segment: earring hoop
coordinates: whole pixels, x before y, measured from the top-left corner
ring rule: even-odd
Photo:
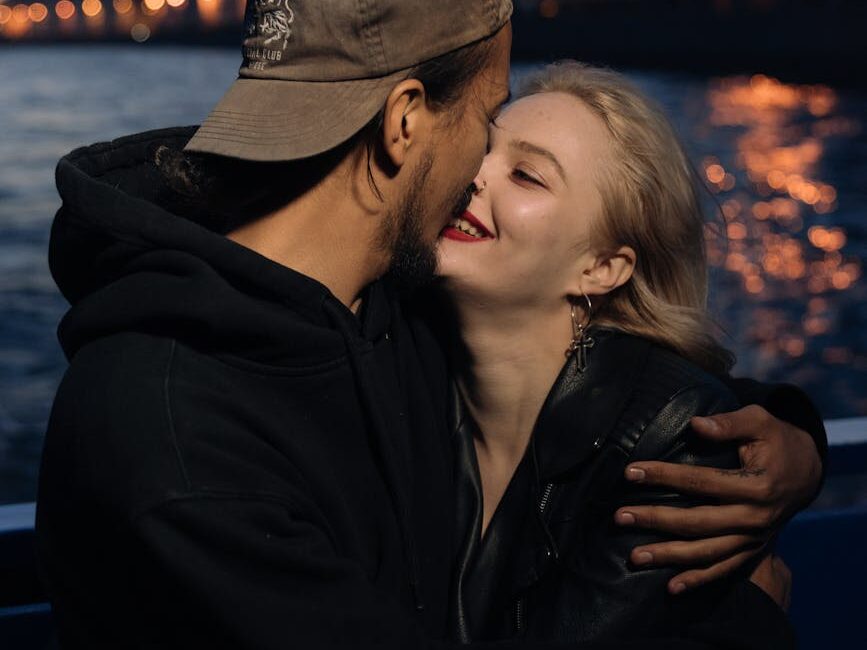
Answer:
[[[587,368],[589,361],[588,350],[595,345],[594,339],[589,335],[587,331],[592,320],[592,304],[589,297],[582,292],[582,298],[586,301],[585,318],[580,324],[577,319],[575,302],[572,302],[570,310],[573,334],[571,342],[565,353],[566,356],[576,355],[577,367],[579,371],[583,373]]]

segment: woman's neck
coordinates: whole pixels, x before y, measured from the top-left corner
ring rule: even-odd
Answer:
[[[518,312],[512,308],[499,310],[488,305],[455,303],[466,360],[456,365],[458,384],[469,411],[477,423],[481,432],[475,443],[483,487],[484,503],[483,531],[487,525],[526,450],[537,418],[544,402],[565,361],[564,353],[571,339],[571,323],[568,303],[545,311],[537,309]]]

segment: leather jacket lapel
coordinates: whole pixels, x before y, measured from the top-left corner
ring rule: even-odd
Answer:
[[[610,330],[595,328],[590,331],[596,343],[588,355],[588,365],[583,373],[579,372],[574,356],[570,357],[552,388],[540,413],[533,436],[538,461],[540,482],[544,484],[579,465],[601,446],[618,421],[632,392],[636,377],[645,364],[650,347],[644,339],[620,336]]]

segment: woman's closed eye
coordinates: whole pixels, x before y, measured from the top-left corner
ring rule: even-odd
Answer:
[[[547,187],[541,179],[535,175],[520,168],[515,168],[512,172],[512,177],[519,182],[523,183],[527,183],[541,187]]]

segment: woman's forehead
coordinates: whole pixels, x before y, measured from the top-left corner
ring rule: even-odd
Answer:
[[[603,121],[581,99],[562,92],[546,92],[523,97],[511,103],[497,120],[497,125],[492,131],[492,143],[507,145],[510,141],[521,140],[552,152],[560,162],[567,175],[584,175],[589,165],[596,166],[609,155],[612,145],[608,131]]]

